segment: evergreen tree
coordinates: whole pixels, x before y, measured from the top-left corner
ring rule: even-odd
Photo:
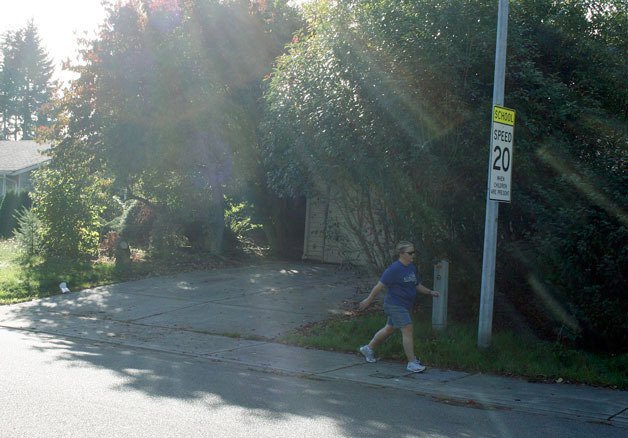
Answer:
[[[54,68],[51,60],[42,46],[37,29],[33,21],[29,21],[24,28],[14,32],[7,32],[1,44],[2,60],[0,67],[0,108],[2,120],[2,138],[7,139],[34,139],[36,127],[49,125],[50,117],[46,110],[46,105],[52,100],[55,85],[52,78]]]
[[[1,129],[0,138],[7,140],[15,136],[17,132],[16,127],[16,118],[15,103],[17,100],[17,69],[18,57],[17,50],[19,37],[17,32],[9,32],[4,35],[0,50],[2,55],[0,66],[0,107]]]

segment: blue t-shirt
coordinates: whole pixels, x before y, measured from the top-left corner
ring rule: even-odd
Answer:
[[[385,304],[401,306],[411,310],[414,304],[416,296],[416,286],[421,283],[416,266],[412,263],[406,266],[398,260],[387,268],[381,276],[380,281],[387,287],[388,291],[385,297]]]

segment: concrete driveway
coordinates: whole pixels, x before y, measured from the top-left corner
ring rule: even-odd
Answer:
[[[37,330],[69,335],[76,334],[85,335],[86,330],[112,338],[127,335],[140,329],[146,336],[164,329],[249,338],[271,340],[302,325],[322,320],[345,311],[349,305],[358,299],[356,295],[359,278],[351,272],[338,271],[335,266],[285,262],[272,262],[252,266],[186,273],[165,277],[157,277],[96,288],[0,308],[0,324],[7,327]]]

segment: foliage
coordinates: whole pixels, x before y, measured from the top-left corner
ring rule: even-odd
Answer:
[[[269,72],[274,58],[283,45],[285,22],[290,20],[285,0],[270,4],[245,1],[224,2],[194,0],[175,3],[133,1],[109,6],[107,18],[96,40],[84,42],[82,53],[84,64],[71,67],[81,76],[74,83],[63,104],[68,118],[56,129],[63,139],[55,151],[55,160],[72,162],[112,180],[113,189],[141,202],[153,211],[157,227],[151,229],[160,236],[151,236],[153,242],[187,241],[194,247],[216,253],[221,252],[224,229],[224,194],[228,187],[244,183],[247,168],[255,175],[256,157],[256,110],[259,104],[261,78]],[[164,238],[173,233],[178,234],[177,238]]]
[[[0,199],[0,238],[2,237],[7,238],[12,237],[14,230],[18,224],[15,215],[24,207],[29,208],[31,204],[31,200],[27,192],[20,192],[8,191],[4,197]]]
[[[1,139],[26,140],[34,139],[37,127],[46,127],[51,123],[53,116],[48,105],[52,99],[57,85],[52,80],[53,64],[42,46],[35,23],[31,20],[22,28],[14,32],[9,31],[4,34],[0,47],[2,53],[0,67],[0,125],[2,129],[0,135]]]
[[[31,208],[22,207],[22,209],[17,212],[16,218],[18,226],[14,231],[15,240],[27,259],[30,259],[41,254],[42,250],[41,239],[41,226],[39,220]]]
[[[445,12],[430,2],[348,2],[341,5],[321,1],[310,12],[310,31],[296,39],[289,54],[280,59],[267,94],[269,104],[267,154],[271,187],[287,195],[305,193],[326,195],[330,186],[338,204],[347,207],[344,212],[353,234],[360,238],[367,229],[382,231],[374,234],[375,242],[362,239],[362,249],[378,271],[390,260],[389,249],[401,238],[415,240],[431,257],[455,254],[451,247],[465,247],[478,237],[462,231],[480,228],[481,216],[478,212],[483,174],[477,152],[479,117],[471,111],[479,102],[467,102],[462,98],[474,93],[481,95],[481,82],[458,83],[472,72],[483,72],[486,61],[481,40],[488,32],[457,25],[456,20],[463,21],[471,12],[452,8]],[[466,192],[448,190],[464,177]],[[430,45],[423,43],[432,35],[441,35]],[[458,29],[459,34],[445,34],[446,29]],[[443,58],[442,53],[449,48],[450,56]],[[455,104],[456,112],[449,110]]]
[[[415,241],[426,259],[449,258],[458,293],[457,305],[473,318],[468,309],[477,307],[486,185],[486,149],[492,88],[495,39],[496,2],[374,0],[341,2],[321,1],[307,6],[308,28],[294,38],[288,53],[280,58],[267,88],[265,160],[270,187],[287,197],[299,194],[331,196],[342,207],[348,229],[377,272],[388,262],[387,251],[401,238]],[[616,249],[626,236],[625,188],[627,127],[626,12],[620,1],[511,2],[505,104],[517,110],[513,203],[501,208],[497,284],[532,318],[529,296],[541,286],[563,307],[557,312],[545,308],[542,317],[552,319],[558,331],[563,324],[558,314],[571,314],[583,322],[597,321],[591,331],[575,330],[573,340],[591,342],[604,336],[607,345],[625,349],[625,299],[613,315],[587,302],[591,290],[598,291],[596,301],[607,304],[617,303],[613,290],[626,279],[621,270],[624,255]],[[586,251],[581,236],[595,244],[595,261],[586,257],[565,257],[565,250]],[[597,228],[571,219],[586,211],[596,211]],[[598,248],[613,248],[607,259]],[[568,271],[574,281],[556,278]]]
[[[626,64],[617,57],[618,53],[628,53],[627,10],[615,1],[597,2],[575,1],[563,4],[538,1],[528,5],[521,4],[514,10],[515,38],[521,43],[512,45],[510,68],[510,93],[520,121],[517,128],[517,164],[512,178],[522,187],[516,193],[513,204],[505,211],[508,222],[516,232],[504,240],[505,246],[527,249],[505,263],[525,265],[527,272],[522,280],[533,294],[541,299],[547,291],[555,304],[546,306],[545,312],[554,322],[554,332],[588,348],[625,351],[628,304],[622,297],[626,282],[626,255],[624,250],[628,223],[626,185],[628,124]]]
[[[253,222],[252,211],[254,207],[245,201],[238,202],[233,199],[227,198],[227,207],[225,211],[225,220],[228,227],[235,235],[237,237],[241,239],[245,237],[251,232],[260,228],[261,226]]]
[[[139,201],[132,201],[127,203],[120,218],[120,225],[116,230],[129,244],[141,247],[147,247],[149,242],[150,234],[154,220],[154,214],[150,207]]]
[[[132,278],[134,276],[143,276],[146,272],[140,273],[136,272],[125,277],[119,276],[116,272],[112,263],[97,263],[64,259],[46,259],[37,256],[26,259],[20,256],[20,244],[14,240],[0,240],[0,263],[3,267],[0,271],[0,305],[21,302],[52,295],[59,293],[59,282],[67,282],[72,290],[78,290]]]
[[[561,335],[568,339],[577,341],[581,337],[587,348],[595,350],[615,350],[618,346],[611,344],[625,345],[628,340],[628,310],[625,298],[625,286],[628,282],[628,250],[626,244],[628,240],[628,228],[620,224],[600,208],[589,206],[571,210],[569,215],[564,214],[561,226],[555,229],[555,233],[545,238],[536,237],[538,247],[542,250],[538,257],[538,263],[546,266],[546,281],[558,290],[558,294],[567,305],[570,312],[575,317],[574,321],[563,318],[558,319]]]
[[[66,259],[83,259],[95,256],[97,252],[101,220],[100,216],[104,209],[102,198],[106,192],[106,183],[92,175],[73,173],[68,169],[61,168],[56,164],[37,170],[35,180],[33,196],[34,205],[33,210],[41,222],[41,238],[45,253],[49,256],[60,257]]]

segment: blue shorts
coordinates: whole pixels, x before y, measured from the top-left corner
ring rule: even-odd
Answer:
[[[384,303],[384,311],[388,317],[387,324],[395,328],[400,328],[412,324],[411,317],[409,311],[405,307],[394,305]]]

